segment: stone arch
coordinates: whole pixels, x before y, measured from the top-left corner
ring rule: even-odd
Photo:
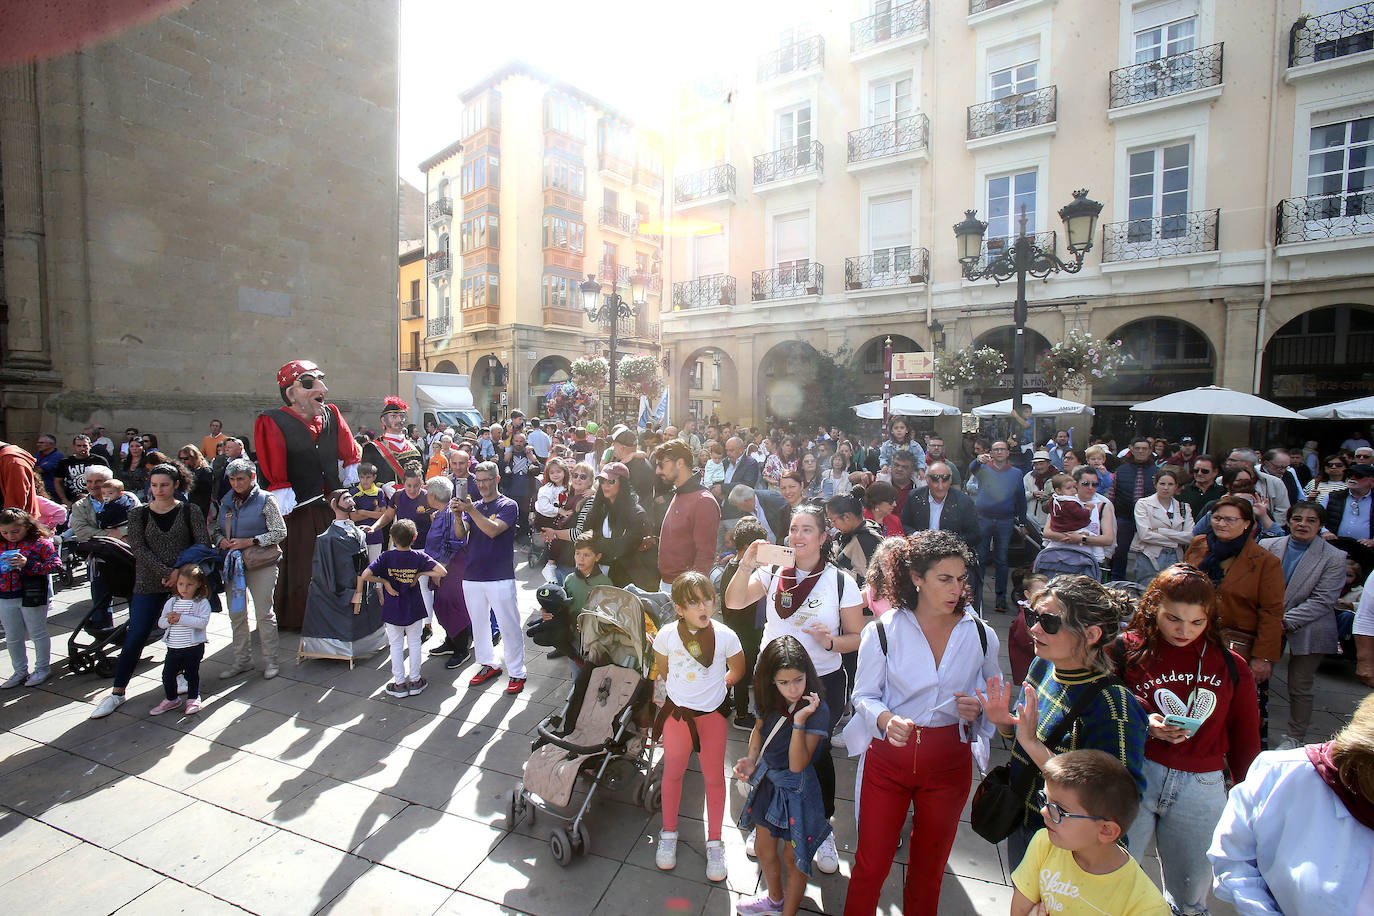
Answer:
[[[500,394],[506,390],[508,370],[495,354],[487,354],[475,359],[470,372],[470,387],[476,408],[484,417],[501,416]]]
[[[450,360],[445,359],[438,362],[434,367],[432,371],[444,373],[458,374],[457,366]]]
[[[804,417],[810,404],[817,404],[819,391],[818,381],[819,367],[816,349],[804,341],[788,340],[773,346],[759,362],[757,391],[760,400],[756,412],[759,418],[772,416],[777,420],[795,420]]]
[[[742,413],[739,397],[740,382],[737,365],[733,357],[721,347],[707,346],[690,351],[679,370],[676,385],[677,394],[670,419],[676,425],[688,417],[696,417],[699,421],[717,412],[721,420],[736,422]]]
[[[1212,342],[1199,327],[1176,318],[1155,316],[1127,322],[1105,337],[1110,340],[1121,339],[1131,361],[1111,377],[1094,382],[1091,400],[1096,410],[1093,428],[1124,433],[1146,432],[1165,435],[1173,440],[1187,434],[1199,438],[1205,433],[1205,421],[1197,416],[1182,414],[1140,414],[1129,411],[1131,405],[1166,394],[1216,383],[1217,352]]]
[[[557,355],[548,355],[536,362],[531,368],[528,380],[528,395],[527,402],[535,413],[541,416],[545,414],[544,405],[549,389],[555,384],[571,380],[571,361],[565,357]]]
[[[1264,349],[1259,391],[1262,396],[1294,409],[1374,395],[1374,307],[1363,304],[1343,303],[1316,307],[1299,313],[1280,326],[1269,339]]]

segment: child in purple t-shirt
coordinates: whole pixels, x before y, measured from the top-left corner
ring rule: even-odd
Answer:
[[[393,680],[384,689],[393,697],[418,696],[428,685],[420,675],[422,630],[426,619],[426,610],[420,587],[420,578],[427,577],[437,581],[446,576],[446,569],[422,550],[411,549],[417,534],[415,523],[408,519],[400,519],[391,526],[392,549],[382,552],[363,572],[359,579],[353,603],[359,604],[366,582],[380,582],[382,591],[382,617],[390,647]],[[409,652],[409,679],[406,675],[405,653]]]

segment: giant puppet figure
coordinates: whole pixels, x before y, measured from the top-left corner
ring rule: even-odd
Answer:
[[[304,619],[316,539],[331,523],[334,515],[324,497],[328,492],[358,482],[357,467],[361,459],[359,448],[336,405],[326,403],[325,375],[314,362],[297,359],[281,367],[277,379],[284,406],[258,415],[254,434],[265,487],[275,496],[285,518],[288,533],[274,600],[278,625],[299,629]]]
[[[410,462],[424,463],[419,450],[405,435],[405,427],[410,405],[397,396],[386,397],[380,417],[382,432],[381,438],[367,443],[362,447],[362,459],[375,465],[377,469],[377,483],[381,485],[389,483],[399,486],[403,484],[405,466]]]

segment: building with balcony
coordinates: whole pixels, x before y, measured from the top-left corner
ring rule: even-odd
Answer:
[[[582,310],[578,286],[590,272],[605,286],[618,281],[627,297],[630,275],[649,275],[649,300],[639,314],[619,328],[619,353],[658,352],[663,253],[664,138],[639,126],[608,103],[533,67],[511,62],[459,94],[464,106],[457,141],[419,165],[426,176],[426,319],[420,352],[426,369],[469,374],[476,405],[486,415],[500,415],[512,408],[539,412],[551,383],[567,380],[571,362],[586,353],[606,351],[610,329],[591,325]],[[620,404],[623,413],[632,413],[636,405]]]
[[[1189,418],[1136,418],[1127,406],[1170,391],[1213,383],[1260,394],[1295,408],[1374,393],[1374,5],[1338,0],[1278,0],[1276,16],[1259,17],[1245,0],[961,0],[961,4],[848,0],[806,22],[784,23],[778,42],[732,72],[693,74],[677,98],[669,141],[668,296],[662,322],[677,417],[698,409],[752,422],[805,416],[816,351],[847,352],[864,380],[855,402],[882,392],[882,341],[890,334],[898,351],[991,345],[1011,350],[1014,284],[964,280],[950,227],[973,208],[988,224],[983,259],[1006,251],[1024,225],[1039,243],[1067,257],[1056,211],[1081,187],[1105,205],[1084,269],[1028,286],[1030,386],[1037,354],[1075,328],[1124,341],[1133,359],[1126,369],[1078,394],[1098,404],[1096,425],[1123,433],[1143,421],[1175,435],[1200,430]],[[1010,394],[1009,375],[980,388],[945,392],[924,381],[895,386],[969,407]],[[703,371],[723,378],[718,395],[701,381]]]
[[[423,238],[400,241],[399,247],[398,294],[399,311],[398,320],[399,370],[404,371],[425,370],[426,317],[425,298],[428,287],[426,271],[425,247]]]

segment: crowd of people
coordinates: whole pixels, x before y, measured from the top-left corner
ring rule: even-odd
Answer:
[[[231,680],[254,670],[251,629],[257,629],[263,678],[280,672],[278,626],[299,627],[302,607],[323,592],[316,541],[339,532],[357,563],[328,589],[344,605],[379,601],[392,663],[385,693],[400,699],[425,690],[423,645],[442,629],[427,655],[449,671],[475,661],[470,689],[506,677],[505,693],[519,695],[527,679],[518,563],[539,571],[540,623],[575,678],[582,666],[575,622],[592,589],[603,584],[668,594],[679,618],[653,640],[662,694],[663,810],[655,863],[676,868],[682,786],[696,752],[706,793],[706,877],[727,877],[722,829],[727,770],[750,787],[741,822],[763,875],[763,892],[737,904],[739,914],[797,913],[811,869],[836,872],[834,749],[862,759],[854,795],[859,838],[844,913],[874,913],[900,842],[910,843],[902,911],[933,914],[975,765],[988,771],[991,747],[1007,747],[1010,764],[989,771],[973,802],[974,827],[987,839],[1006,842],[1015,890],[1011,913],[1206,914],[1209,892],[1247,913],[1357,912],[1374,907],[1374,701],[1366,701],[1334,742],[1311,745],[1314,676],[1324,658],[1343,654],[1374,687],[1374,590],[1364,585],[1374,557],[1374,449],[1356,436],[1322,460],[1314,446],[1202,454],[1190,438],[1095,439],[1080,449],[1064,429],[1043,441],[968,437],[954,445],[897,417],[885,436],[712,422],[651,430],[512,415],[483,429],[411,428],[404,401],[385,400],[378,437],[354,436],[332,405],[319,367],[297,360],[278,376],[284,407],[260,416],[252,438],[226,435],[216,420],[203,441],[163,454],[155,436],[130,428],[117,448],[96,426],[74,437],[67,455],[45,434],[33,452],[1,446],[0,612],[14,673],[1,687],[37,686],[49,677],[47,577],[62,567],[58,547],[110,536],[130,545],[137,573],[112,688],[91,717],[114,712],[154,630],[163,629],[165,698],[149,714],[196,713],[207,620],[224,602],[232,624]],[[1269,756],[1268,680],[1286,652],[1290,711]],[[995,614],[1011,614],[1012,677],[999,670],[1000,639],[982,612],[986,600]],[[110,627],[108,590],[92,575],[93,627]],[[1305,847],[1283,823],[1279,797],[1300,805]],[[731,727],[750,734],[747,755],[730,765],[725,742]],[[1039,548],[1082,566],[1031,568]],[[1154,849],[1164,876],[1158,889],[1138,865]]]

